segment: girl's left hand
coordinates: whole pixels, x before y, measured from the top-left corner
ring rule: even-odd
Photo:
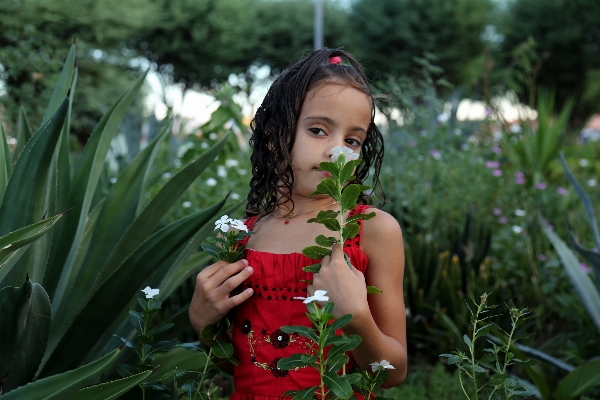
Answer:
[[[312,296],[316,290],[326,290],[330,301],[335,303],[335,308],[333,314],[336,318],[352,313],[353,317],[370,312],[368,307],[366,285],[364,275],[353,266],[349,267],[345,260],[343,250],[339,244],[335,244],[332,249],[332,255],[324,257],[321,263],[321,267],[320,272],[313,275],[313,283],[307,287],[308,296]]]

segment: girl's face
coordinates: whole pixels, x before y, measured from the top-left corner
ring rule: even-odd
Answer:
[[[342,83],[328,82],[311,89],[306,95],[296,127],[296,133],[291,155],[294,172],[293,197],[299,196],[306,197],[314,191],[321,180],[327,176],[325,172],[317,170],[321,162],[331,161],[332,149],[337,146],[351,148],[353,152],[360,153],[362,145],[366,137],[371,120],[372,103],[369,97],[363,92],[355,88]]]

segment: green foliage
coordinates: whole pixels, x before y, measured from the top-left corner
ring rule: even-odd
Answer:
[[[210,232],[212,222],[226,200],[170,223],[163,222],[166,213],[185,190],[222,150],[230,136],[226,134],[197,160],[182,170],[146,201],[140,201],[146,195],[148,172],[158,145],[167,133],[166,129],[132,160],[116,182],[104,191],[98,191],[110,143],[127,109],[137,96],[145,75],[111,107],[99,123],[72,173],[66,143],[72,102],[64,96],[69,90],[73,93],[77,74],[74,64],[76,49],[73,45],[49,103],[42,127],[25,143],[17,143],[16,149],[23,148],[12,171],[6,169],[10,155],[4,150],[0,152],[0,164],[10,175],[2,200],[0,229],[1,261],[0,293],[3,323],[4,350],[1,375],[6,377],[3,389],[7,396],[32,399],[67,397],[96,381],[118,356],[116,351],[102,357],[106,350],[118,346],[111,334],[116,331],[121,338],[131,337],[136,330],[126,323],[128,308],[146,282],[155,281],[170,291],[202,267],[185,265],[186,259],[196,252],[200,243]],[[108,382],[104,386],[79,393],[86,398],[100,398],[104,388],[114,398],[151,376],[144,373],[130,379]],[[142,329],[140,351],[146,371],[151,369],[146,350],[156,335],[164,337],[171,323]],[[166,342],[152,344],[150,351],[165,350],[173,344],[167,336]],[[76,207],[73,213],[52,216],[68,206]],[[148,311],[146,322],[158,307],[153,303]],[[17,140],[26,141],[29,137],[23,133]],[[28,270],[33,280],[24,281]],[[196,263],[206,258],[194,256]],[[49,299],[42,286],[49,288]],[[28,321],[18,316],[25,313]]]

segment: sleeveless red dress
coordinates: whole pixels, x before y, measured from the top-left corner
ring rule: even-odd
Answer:
[[[297,325],[312,326],[305,314],[307,310],[302,300],[292,299],[298,296],[307,297],[307,283],[300,280],[312,280],[312,273],[303,272],[302,268],[320,261],[311,259],[300,253],[278,254],[245,249],[245,257],[255,270],[245,283],[245,287],[251,287],[255,290],[252,297],[237,307],[231,328],[234,354],[241,363],[234,370],[235,391],[230,400],[279,400],[285,391],[302,389],[320,384],[319,374],[311,367],[300,368],[287,371],[277,369],[277,363],[280,358],[290,356],[296,353],[311,353],[307,339],[296,334],[286,334],[279,329],[283,326]],[[368,264],[368,259],[360,247],[363,221],[359,220],[360,230],[357,236],[345,243],[344,250],[349,257],[354,267],[364,274]],[[370,206],[360,205],[350,212],[349,216],[364,212]],[[252,230],[256,217],[250,217],[246,222],[247,229]],[[350,359],[347,370],[357,364],[349,352]],[[242,244],[247,244],[248,236]]]

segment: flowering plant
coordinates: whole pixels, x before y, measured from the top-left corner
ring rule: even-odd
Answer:
[[[358,154],[353,152],[350,148],[336,146],[331,157],[332,161],[320,163],[320,169],[329,173],[331,177],[323,179],[311,195],[327,195],[334,199],[340,206],[340,211],[321,210],[315,218],[311,218],[306,222],[323,224],[329,230],[338,233],[337,237],[320,235],[315,240],[317,246],[310,246],[303,249],[302,253],[309,258],[318,259],[331,254],[331,248],[336,242],[343,248],[345,241],[358,235],[360,228],[357,220],[367,220],[375,217],[376,213],[358,214],[346,219],[345,214],[356,207],[358,198],[361,192],[370,189],[370,186],[350,183],[354,179],[353,172],[361,161]],[[321,269],[320,263],[302,268],[307,272],[317,272]],[[367,286],[367,293],[372,294],[382,292],[373,286]],[[351,266],[348,256],[344,253],[345,261]]]
[[[251,235],[243,221],[230,218],[224,214],[219,220],[215,221],[215,230],[219,230],[221,234],[216,237],[207,239],[208,244],[202,246],[203,250],[210,254],[219,260],[223,260],[232,263],[240,260],[243,256],[245,246],[238,245],[247,236]]]

